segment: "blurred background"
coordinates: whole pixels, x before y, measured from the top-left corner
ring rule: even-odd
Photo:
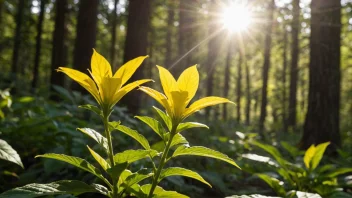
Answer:
[[[71,67],[87,73],[94,48],[110,62],[114,71],[129,60],[142,55],[150,55],[131,79],[153,78],[156,82],[147,85],[161,91],[156,64],[170,69],[176,79],[185,68],[197,64],[201,76],[199,88],[195,99],[212,95],[228,98],[236,103],[209,108],[188,119],[209,124],[210,130],[192,130],[185,134],[192,145],[204,145],[225,152],[243,167],[243,172],[216,160],[193,159],[187,158],[173,163],[198,171],[213,185],[211,189],[193,180],[173,177],[163,184],[165,188],[177,190],[192,197],[222,197],[236,194],[259,193],[275,196],[275,191],[252,174],[260,172],[270,172],[271,169],[243,156],[244,152],[262,154],[250,141],[258,140],[274,146],[281,151],[285,149],[281,142],[287,143],[299,154],[290,159],[292,163],[302,164],[298,149],[307,149],[310,145],[330,141],[328,152],[331,156],[324,162],[351,167],[352,141],[352,61],[351,57],[352,43],[352,0],[128,0],[0,0],[0,138],[8,142],[19,154],[23,162],[25,169],[4,161],[0,162],[0,192],[29,183],[46,183],[59,179],[81,178],[92,183],[93,176],[56,161],[35,159],[35,155],[48,152],[61,153],[88,158],[88,151],[84,145],[93,143],[77,131],[76,127],[89,127],[101,130],[100,119],[76,106],[94,102],[86,91],[54,69],[62,66]],[[151,131],[134,119],[133,115],[154,115],[151,107],[157,103],[139,91],[133,91],[119,102],[112,117],[139,131],[153,141],[158,139]],[[132,140],[118,134],[114,134],[118,144],[114,146],[116,151],[138,147]],[[350,192],[352,183],[344,185],[345,192]],[[146,164],[133,164],[136,169]]]

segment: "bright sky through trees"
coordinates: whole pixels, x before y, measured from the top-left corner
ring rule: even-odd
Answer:
[[[222,22],[225,28],[233,32],[239,32],[247,29],[251,22],[252,18],[251,19],[251,14],[247,7],[245,5],[237,3],[233,3],[229,6],[224,8],[224,10],[222,16]]]

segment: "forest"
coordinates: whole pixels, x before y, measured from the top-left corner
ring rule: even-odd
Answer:
[[[149,198],[255,198],[278,197],[301,198],[352,198],[352,0],[0,0],[0,198],[73,198],[126,197]]]

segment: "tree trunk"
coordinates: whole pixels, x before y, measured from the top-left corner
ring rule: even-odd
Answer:
[[[68,5],[67,0],[57,0],[55,3],[56,10],[55,17],[55,26],[53,34],[52,52],[51,63],[51,73],[50,82],[52,95],[51,93],[50,98],[50,99],[58,101],[61,98],[54,94],[52,94],[56,91],[53,89],[53,85],[64,87],[64,75],[61,73],[55,72],[58,67],[67,65],[66,55],[67,53],[67,48],[65,44],[66,34],[66,21],[67,9]]]
[[[146,55],[147,53],[149,23],[151,4],[151,0],[130,0],[128,7],[128,13],[127,28],[125,44],[124,55],[124,63],[139,56]],[[141,101],[138,92],[132,92],[123,98],[123,102],[128,108],[129,112],[133,114],[137,113],[141,106]],[[141,66],[132,77],[130,81],[141,80],[144,76],[143,66]]]
[[[287,131],[287,124],[286,113],[287,115],[286,108],[286,98],[287,100],[286,91],[286,85],[287,81],[286,77],[287,71],[287,52],[288,36],[288,32],[286,28],[286,25],[284,25],[283,32],[284,30],[283,47],[283,61],[282,80],[283,85],[282,92],[282,116],[283,130],[286,131]]]
[[[243,53],[241,49],[239,49],[239,56],[237,70],[238,75],[237,78],[237,84],[236,88],[237,94],[236,92],[237,97],[236,101],[237,113],[236,120],[237,118],[237,123],[240,123],[241,119],[241,106],[242,88],[242,69]]]
[[[168,26],[167,27],[166,44],[166,48],[165,63],[164,63],[167,68],[171,66],[171,62],[173,58],[172,56],[172,52],[173,48],[172,41],[174,25],[175,16],[174,7],[174,3],[171,1],[169,1],[168,6],[168,13],[167,22]]]
[[[296,109],[297,105],[297,91],[298,75],[298,71],[299,49],[299,41],[300,23],[299,19],[300,15],[300,8],[299,6],[300,0],[293,0],[293,10],[292,31],[291,61],[290,78],[290,87],[289,106],[288,119],[287,121],[288,127],[292,127],[295,128],[296,124],[296,119],[297,113]]]
[[[209,96],[213,95],[213,87],[214,75],[216,64],[221,42],[219,40],[219,35],[214,35],[214,30],[216,30],[219,28],[217,23],[213,22],[217,19],[214,19],[214,16],[209,16],[211,17],[208,21],[209,25],[208,34],[211,37],[209,41],[208,48],[208,52],[206,66],[207,79],[206,82],[206,95]],[[211,2],[211,12],[217,13],[216,12],[218,9],[216,2],[213,0]],[[211,108],[206,108],[205,111],[206,117],[209,118]]]
[[[116,51],[116,41],[117,33],[116,35],[117,18],[117,5],[119,1],[120,0],[114,0],[114,7],[112,15],[112,20],[111,33],[112,39],[111,44],[110,55],[111,61],[110,63],[112,67],[113,67],[115,71],[117,67],[115,63]]]
[[[81,0],[79,6],[79,11],[77,21],[77,25],[76,30],[77,30],[75,43],[74,50],[74,57],[73,64],[74,68],[82,72],[87,73],[87,69],[90,67],[91,57],[93,53],[92,47],[93,48],[95,47],[97,28],[97,17],[99,0],[91,0],[87,1],[85,0]],[[83,93],[86,93],[82,87],[77,83],[73,83],[72,88]]]
[[[245,66],[246,82],[246,113],[246,125],[249,126],[250,124],[250,117],[251,101],[251,91],[250,74],[250,70],[249,66],[247,62],[247,57],[246,60],[244,62]]]
[[[232,40],[230,40],[228,44],[228,48],[227,52],[226,63],[224,73],[224,87],[223,94],[226,99],[228,97],[230,81],[230,70],[232,57],[233,53],[233,49]],[[223,116],[222,114],[223,120],[227,120],[228,117],[227,112],[227,105],[225,102],[223,105]]]
[[[264,124],[266,116],[267,97],[267,93],[268,77],[270,65],[271,49],[272,35],[273,18],[275,6],[275,2],[276,1],[272,0],[271,4],[270,2],[268,13],[269,11],[268,20],[268,25],[266,29],[265,36],[264,57],[263,71],[263,75],[262,96],[260,112],[259,127],[259,132],[262,137],[264,137]]]
[[[38,19],[37,27],[36,44],[35,55],[35,59],[33,71],[32,88],[33,93],[37,87],[38,80],[39,74],[40,55],[41,53],[41,40],[43,25],[45,10],[46,0],[41,0],[40,3],[40,11]]]
[[[19,53],[21,42],[21,29],[23,20],[24,8],[25,4],[25,0],[18,0],[18,7],[16,17],[16,25],[14,39],[14,44],[12,58],[12,65],[11,72],[13,77],[13,81],[15,82],[15,85],[17,80],[18,64]]]
[[[312,0],[311,7],[312,12],[311,17],[310,55],[309,74],[309,84],[308,109],[304,126],[304,132],[300,144],[301,148],[307,148],[312,144],[318,144],[324,142],[330,141],[332,146],[329,148],[334,149],[341,145],[339,129],[340,90],[340,45],[341,23],[341,2],[334,0]]]

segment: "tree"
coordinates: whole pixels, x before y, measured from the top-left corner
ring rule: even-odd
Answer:
[[[241,106],[242,88],[242,71],[243,53],[243,49],[241,48],[239,48],[239,55],[237,69],[237,77],[236,90],[236,94],[237,98],[236,99],[237,113],[236,120],[237,118],[237,123],[240,123],[241,119]]]
[[[128,9],[127,30],[125,43],[124,56],[124,62],[128,61],[139,56],[145,55],[147,54],[148,40],[149,21],[150,15],[151,4],[150,0],[130,0],[129,2]],[[141,102],[138,92],[131,92],[123,99],[123,103],[127,106],[130,113],[136,114],[140,108]],[[139,80],[139,79],[143,78],[143,64],[131,78],[131,81]]]
[[[35,57],[33,72],[32,87],[32,91],[34,91],[37,87],[39,71],[40,58],[41,52],[41,40],[43,29],[43,25],[45,10],[46,0],[41,0],[40,3],[40,11],[38,19],[37,28],[36,42]]]
[[[260,112],[259,127],[259,132],[262,137],[264,136],[264,124],[266,116],[267,97],[268,77],[270,67],[271,47],[272,37],[271,33],[272,33],[273,20],[275,5],[275,0],[272,0],[270,4],[269,3],[268,18],[268,24],[265,33],[264,57],[263,72],[262,77],[263,81],[262,86],[262,91],[261,95],[262,95]]]
[[[312,12],[311,17],[310,55],[309,72],[309,85],[308,108],[304,125],[304,132],[300,144],[301,148],[307,148],[312,144],[318,144],[324,142],[330,141],[333,149],[340,146],[341,142],[339,130],[340,89],[340,52],[341,16],[341,2],[334,0],[312,0],[311,5]]]
[[[17,80],[18,63],[19,57],[19,53],[21,41],[21,30],[23,19],[24,10],[25,4],[25,0],[18,0],[18,5],[16,17],[16,26],[15,31],[14,42],[12,58],[12,66],[11,71],[14,78],[13,77],[15,84]]]
[[[174,4],[176,4],[172,1],[169,1],[168,4],[167,18],[167,22],[168,26],[167,27],[166,42],[166,46],[165,63],[165,67],[169,67],[171,66],[172,58],[173,58],[172,55],[173,46],[172,44],[173,30],[175,18]]]
[[[119,1],[120,0],[114,0],[114,8],[112,13],[112,17],[111,34],[112,38],[111,43],[110,56],[111,60],[110,60],[112,67],[112,68],[116,68],[115,64],[116,50],[116,39],[117,35],[116,35],[117,17],[117,5]]]
[[[52,50],[51,65],[50,88],[52,92],[54,92],[53,85],[62,86],[64,86],[64,75],[55,71],[59,67],[67,64],[66,56],[67,52],[67,48],[65,44],[66,36],[66,21],[67,9],[68,3],[67,5],[67,0],[57,0],[55,3],[56,10],[55,17],[55,26],[53,34]],[[51,94],[50,99],[54,100],[58,100],[59,98],[53,94]]]
[[[288,32],[286,26],[286,24],[284,24],[283,31],[284,31],[283,42],[283,61],[282,78],[282,82],[283,86],[282,91],[282,119],[283,127],[284,131],[287,131],[287,124],[286,113],[287,115],[286,108],[286,102],[287,98],[286,93],[287,92],[286,88],[287,78],[286,80],[287,68],[287,52],[288,36]]]
[[[224,73],[225,78],[224,79],[224,86],[223,95],[226,99],[228,97],[230,82],[230,70],[232,57],[233,53],[233,49],[232,40],[230,40],[228,44],[228,48],[226,57],[226,61]],[[225,102],[223,105],[223,109],[222,114],[223,112],[222,118],[223,116],[223,120],[227,120],[227,106]]]
[[[292,13],[293,11],[292,28],[292,32],[291,37],[292,35],[291,58],[290,79],[289,105],[288,119],[287,122],[288,126],[295,128],[296,122],[296,118],[297,110],[296,112],[297,100],[297,91],[298,75],[298,71],[299,49],[299,41],[300,23],[299,19],[300,15],[300,8],[299,6],[300,0],[293,0],[292,2],[293,8]]]
[[[245,59],[244,64],[245,68],[246,82],[246,114],[246,118],[245,122],[248,127],[250,124],[251,102],[251,89],[250,68],[249,64],[246,61],[250,59],[245,56],[244,55]]]
[[[83,72],[87,72],[87,67],[89,69],[91,56],[93,52],[92,48],[95,47],[97,27],[97,17],[99,0],[91,0],[87,1],[85,0],[81,0],[79,4],[79,11],[77,20],[76,35],[74,50],[74,55],[73,64],[74,68]],[[72,88],[80,92],[84,92],[83,88],[76,83],[72,83]]]

